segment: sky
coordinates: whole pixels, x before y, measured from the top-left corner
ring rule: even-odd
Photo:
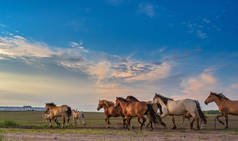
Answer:
[[[58,105],[67,104],[80,110],[95,111],[99,99],[104,99],[115,101],[116,97],[125,97],[130,94],[141,100],[152,100],[155,93],[159,93],[176,100],[185,98],[198,99],[203,110],[218,109],[214,103],[205,106],[204,101],[211,91],[224,94],[231,99],[238,99],[238,17],[238,2],[234,0],[202,0],[198,1],[184,0],[177,2],[169,0],[92,0],[83,1],[63,0],[43,0],[39,1],[31,0],[0,1],[0,106],[21,106],[25,105],[44,106],[46,102],[54,102]]]

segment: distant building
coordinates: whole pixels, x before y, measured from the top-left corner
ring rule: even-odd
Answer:
[[[43,107],[34,107],[30,106],[16,107],[1,106],[0,107],[0,111],[45,111],[45,108]]]
[[[27,111],[33,111],[32,106],[23,106],[24,110]]]

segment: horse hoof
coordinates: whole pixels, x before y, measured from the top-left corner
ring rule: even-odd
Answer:
[[[176,129],[178,127],[174,127],[171,129]]]

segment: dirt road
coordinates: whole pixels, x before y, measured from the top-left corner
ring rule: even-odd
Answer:
[[[171,141],[209,141],[236,141],[238,140],[238,136],[237,131],[228,131],[224,130],[210,131],[199,131],[187,130],[177,131],[171,130],[169,130],[164,131],[154,131],[152,132],[148,131],[144,131],[144,135],[129,135],[107,134],[85,134],[63,133],[43,133],[45,132],[39,133],[27,133],[17,132],[1,133],[1,138],[8,139],[6,140],[29,141],[49,141],[53,140],[58,141],[89,141],[87,140],[94,141],[105,141],[103,140],[110,141],[132,141],[130,140],[141,141],[145,140],[152,141],[162,140]]]

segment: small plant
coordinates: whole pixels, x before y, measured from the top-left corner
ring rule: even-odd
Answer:
[[[0,126],[7,127],[19,127],[19,123],[18,125],[15,121],[7,120],[2,121],[4,122],[0,122]]]

